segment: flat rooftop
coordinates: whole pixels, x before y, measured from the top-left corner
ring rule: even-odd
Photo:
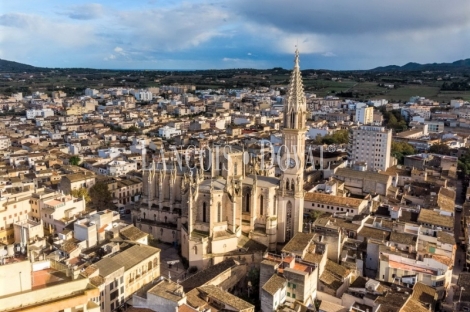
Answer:
[[[59,284],[65,282],[71,281],[71,277],[67,277],[66,273],[50,268],[49,269],[45,269],[32,272],[32,289],[34,290],[51,286]]]

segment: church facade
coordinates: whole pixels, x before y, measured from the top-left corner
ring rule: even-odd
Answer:
[[[224,254],[240,249],[240,241],[252,240],[272,251],[276,250],[277,243],[286,243],[298,232],[302,231],[303,223],[304,199],[305,136],[306,128],[306,104],[299,64],[299,54],[296,50],[293,70],[284,108],[283,143],[278,160],[275,165],[279,167],[281,174],[275,177],[272,170],[263,170],[258,162],[245,162],[247,153],[242,147],[232,146],[222,153],[214,148],[204,156],[204,168],[209,169],[182,167],[175,160],[171,164],[153,163],[143,172],[143,196],[137,219],[141,229],[152,234],[154,238],[181,246],[181,255],[188,260],[190,266],[204,268],[223,259]]]

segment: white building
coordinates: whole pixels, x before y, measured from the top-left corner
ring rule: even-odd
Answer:
[[[362,106],[364,107],[356,108],[356,110],[355,121],[365,125],[368,125],[373,123],[373,114],[374,108],[372,107]]]
[[[51,109],[45,108],[43,109],[32,109],[26,110],[26,118],[29,119],[34,119],[37,117],[47,117],[54,116],[54,111]]]
[[[85,91],[85,95],[88,96],[93,97],[97,95],[98,95],[99,91],[95,89],[86,88]]]
[[[391,163],[391,154],[392,131],[388,130],[384,127],[370,126],[362,126],[357,129],[354,129],[350,139],[350,157],[353,162],[366,162],[368,170],[387,170]]]
[[[176,129],[172,127],[166,126],[164,126],[158,130],[158,133],[159,137],[165,138],[167,139],[171,138],[175,136],[181,135],[181,130]]]
[[[124,175],[131,171],[136,170],[137,170],[137,163],[133,162],[119,161],[111,161],[111,162],[107,164],[106,168],[107,170],[107,174],[111,176],[119,176]]]
[[[153,95],[152,92],[145,90],[140,90],[138,91],[134,91],[134,97],[139,101],[150,101],[153,99]]]
[[[376,107],[382,106],[388,104],[388,100],[382,99],[378,99],[380,100],[371,100],[367,103],[374,105],[372,106]]]

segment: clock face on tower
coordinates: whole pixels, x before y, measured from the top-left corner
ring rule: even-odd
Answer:
[[[291,158],[287,158],[285,161],[285,165],[287,169],[287,167],[290,168],[294,168],[296,166],[296,162],[295,159]]]

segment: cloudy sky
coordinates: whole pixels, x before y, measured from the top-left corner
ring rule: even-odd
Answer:
[[[454,0],[291,0],[222,0],[218,1],[138,0],[81,1],[45,0],[0,0],[0,58],[39,66],[56,67],[74,67],[148,69],[196,69],[292,67],[293,53],[297,44],[301,54],[301,68],[354,69],[366,69],[389,64],[402,65],[408,62],[449,62],[470,57],[470,1]]]

